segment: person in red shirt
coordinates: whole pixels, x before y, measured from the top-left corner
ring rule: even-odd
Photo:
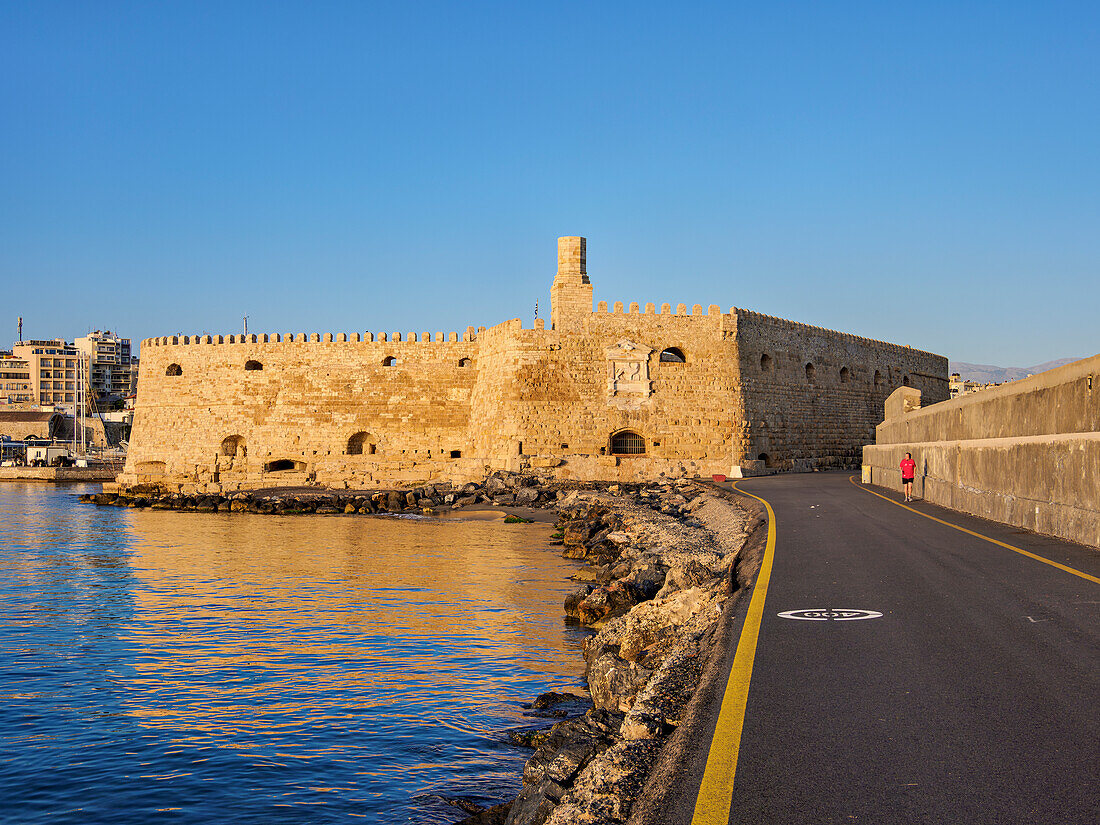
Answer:
[[[900,466],[903,488],[906,502],[912,502],[912,487],[915,475],[915,470],[916,464],[912,457],[911,453],[907,452],[905,458],[900,462]]]

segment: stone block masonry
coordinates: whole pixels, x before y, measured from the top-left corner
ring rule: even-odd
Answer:
[[[538,470],[555,477],[588,480],[638,480],[666,476],[725,474],[744,464],[790,469],[857,464],[860,446],[870,440],[884,398],[898,385],[918,386],[932,401],[948,397],[947,361],[940,356],[731,308],[639,303],[594,306],[584,237],[559,238],[558,271],[551,288],[551,325],[540,319],[529,330],[517,319],[456,334],[305,334],[164,337],[143,341],[140,384],[128,460],[120,484],[155,483],[189,493],[310,484],[360,489],[395,482],[477,479],[494,470]]]

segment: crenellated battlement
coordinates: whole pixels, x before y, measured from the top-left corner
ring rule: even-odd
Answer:
[[[600,315],[607,314],[685,316],[683,317],[704,316],[702,304],[693,304],[689,312],[687,304],[681,303],[677,304],[674,312],[670,303],[661,303],[659,313],[654,302],[645,302],[643,311],[641,302],[631,302],[628,307],[624,309],[624,302],[620,301],[614,302],[609,312],[607,301],[599,301],[594,314]],[[723,316],[722,309],[717,305],[708,305],[705,315],[710,316]],[[735,311],[731,308],[731,314]]]
[[[298,344],[361,343],[383,342],[390,343],[449,344],[476,342],[478,335],[487,329],[483,326],[476,328],[469,326],[461,335],[453,331],[445,334],[441,330],[434,333],[426,331],[419,334],[415,332],[371,333],[292,333],[221,335],[165,336],[143,339],[141,347],[189,346],[202,345],[209,346],[243,344],[294,343]]]

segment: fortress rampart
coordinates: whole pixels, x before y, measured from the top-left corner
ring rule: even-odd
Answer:
[[[732,308],[724,313],[718,306],[623,303],[593,305],[583,237],[559,240],[559,268],[551,290],[551,325],[539,318],[529,330],[517,318],[491,327],[467,327],[465,333],[347,333],[161,337],[144,341],[138,401],[123,485],[154,482],[177,488],[219,490],[314,483],[358,488],[392,482],[478,479],[491,470],[537,468],[564,478],[638,480],[659,475],[729,473],[736,466],[792,468],[857,464],[860,446],[870,440],[887,394],[900,385],[918,386],[929,399],[947,398],[947,362],[942,356]]]

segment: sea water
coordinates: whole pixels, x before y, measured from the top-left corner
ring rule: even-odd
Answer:
[[[548,547],[551,527],[480,520],[209,514],[100,507],[79,502],[76,494],[98,488],[4,483],[0,493],[0,821],[18,823],[325,823],[338,821],[448,823],[465,815],[442,800],[463,796],[487,806],[518,793],[525,752],[509,744],[503,731],[537,722],[524,716],[519,703],[547,690],[583,691],[582,633],[564,625],[562,605],[574,566]]]

